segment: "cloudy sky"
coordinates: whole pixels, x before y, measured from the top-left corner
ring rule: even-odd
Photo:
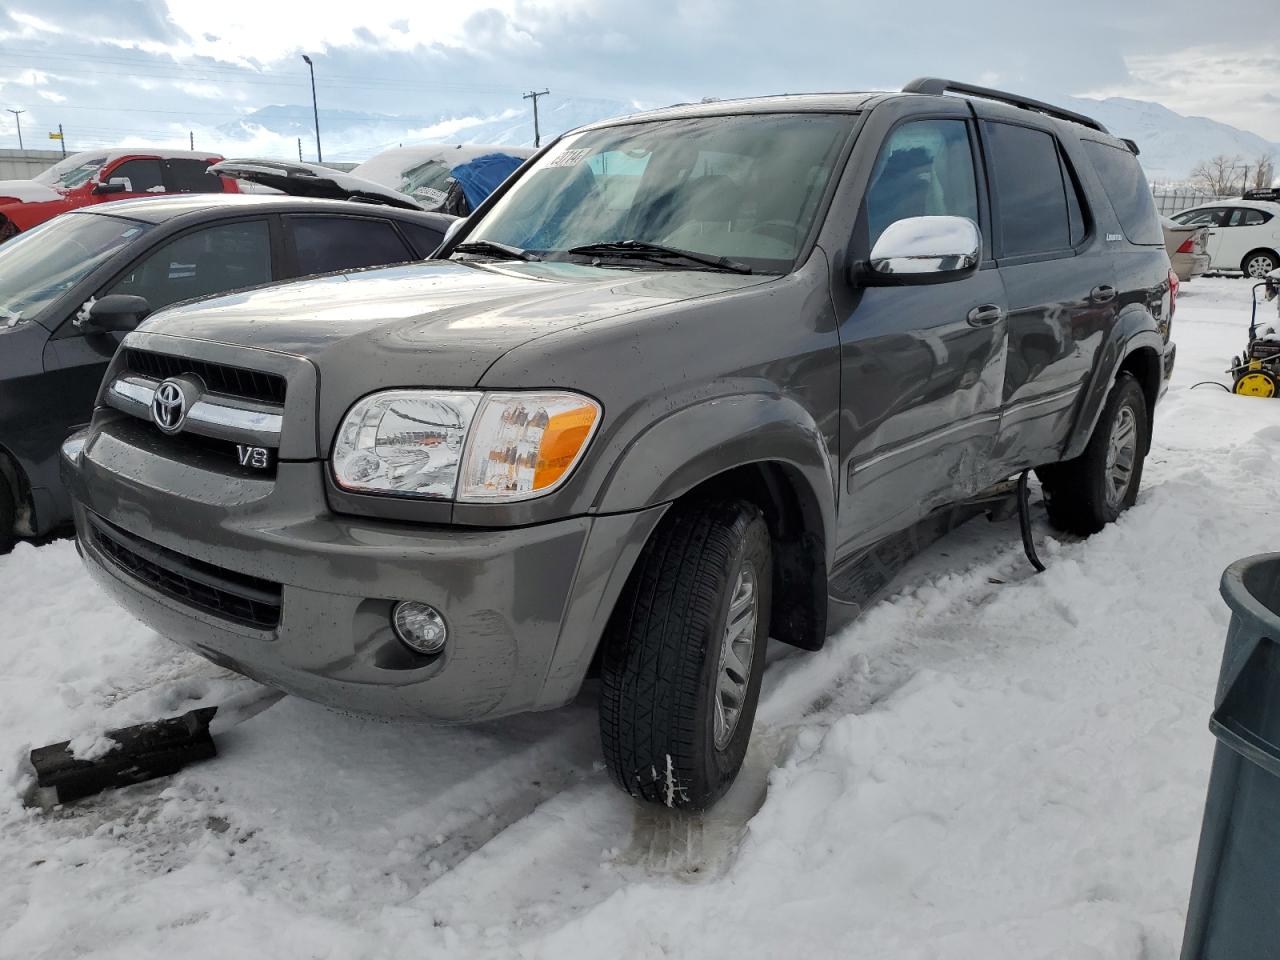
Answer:
[[[1069,4],[1031,0],[866,2],[855,0],[459,0],[221,3],[204,0],[7,0],[0,10],[0,107],[19,109],[28,146],[53,147],[45,133],[63,123],[72,150],[123,142],[184,143],[190,129],[205,148],[231,135],[220,129],[253,110],[274,104],[310,106],[310,89],[302,52],[314,57],[320,108],[433,118],[496,115],[526,107],[521,92],[548,87],[559,101],[601,99],[649,106],[709,96],[847,89],[891,89],[920,74],[945,75],[1042,95],[1128,96],[1158,101],[1181,113],[1208,116],[1280,142],[1280,45],[1273,30],[1244,29],[1241,25],[1274,22],[1276,0],[1236,0],[1228,16],[1207,16],[1201,0],[1074,0]],[[14,117],[0,112],[0,146],[16,146]]]

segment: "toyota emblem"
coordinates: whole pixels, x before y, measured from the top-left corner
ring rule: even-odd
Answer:
[[[151,416],[156,425],[166,434],[174,434],[181,430],[187,414],[188,400],[182,384],[175,380],[166,380],[160,384],[155,393],[151,405]]]

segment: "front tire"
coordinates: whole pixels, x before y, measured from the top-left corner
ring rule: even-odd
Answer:
[[[16,513],[15,501],[7,482],[0,476],[0,556],[11,551],[16,541],[15,533]]]
[[[1086,450],[1075,459],[1037,470],[1044,489],[1049,520],[1059,530],[1083,536],[1095,534],[1135,503],[1140,486],[1149,435],[1149,414],[1145,396],[1136,379],[1126,372],[1121,372],[1113,386]]]
[[[771,608],[772,564],[769,531],[759,508],[743,500],[676,504],[649,540],[618,602],[606,632],[601,669],[600,725],[604,758],[613,780],[632,797],[674,808],[703,811],[730,787],[745,757],[759,694]]]

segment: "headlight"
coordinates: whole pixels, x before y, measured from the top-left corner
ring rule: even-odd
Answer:
[[[346,415],[333,446],[333,468],[337,485],[347,490],[469,502],[500,502],[538,497],[558,487],[575,467],[600,420],[601,406],[590,398],[567,392],[495,392],[395,390],[374,394],[357,402]]]

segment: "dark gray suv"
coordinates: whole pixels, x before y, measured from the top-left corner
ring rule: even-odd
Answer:
[[[225,666],[341,709],[464,722],[565,705],[598,670],[603,751],[614,780],[633,796],[690,809],[710,805],[735,777],[748,744],[769,636],[812,651],[870,595],[885,554],[901,553],[922,526],[946,526],[956,507],[1025,468],[1039,469],[1052,523],[1081,535],[1095,531],[1135,501],[1157,401],[1172,369],[1170,266],[1136,149],[1087,118],[1008,94],[927,78],[896,94],[806,95],[687,105],[596,124],[561,136],[505,183],[427,263],[346,273],[169,308],[128,336],[106,375],[92,427],[64,447],[64,472],[74,495],[79,547],[98,582],[150,626]]]

